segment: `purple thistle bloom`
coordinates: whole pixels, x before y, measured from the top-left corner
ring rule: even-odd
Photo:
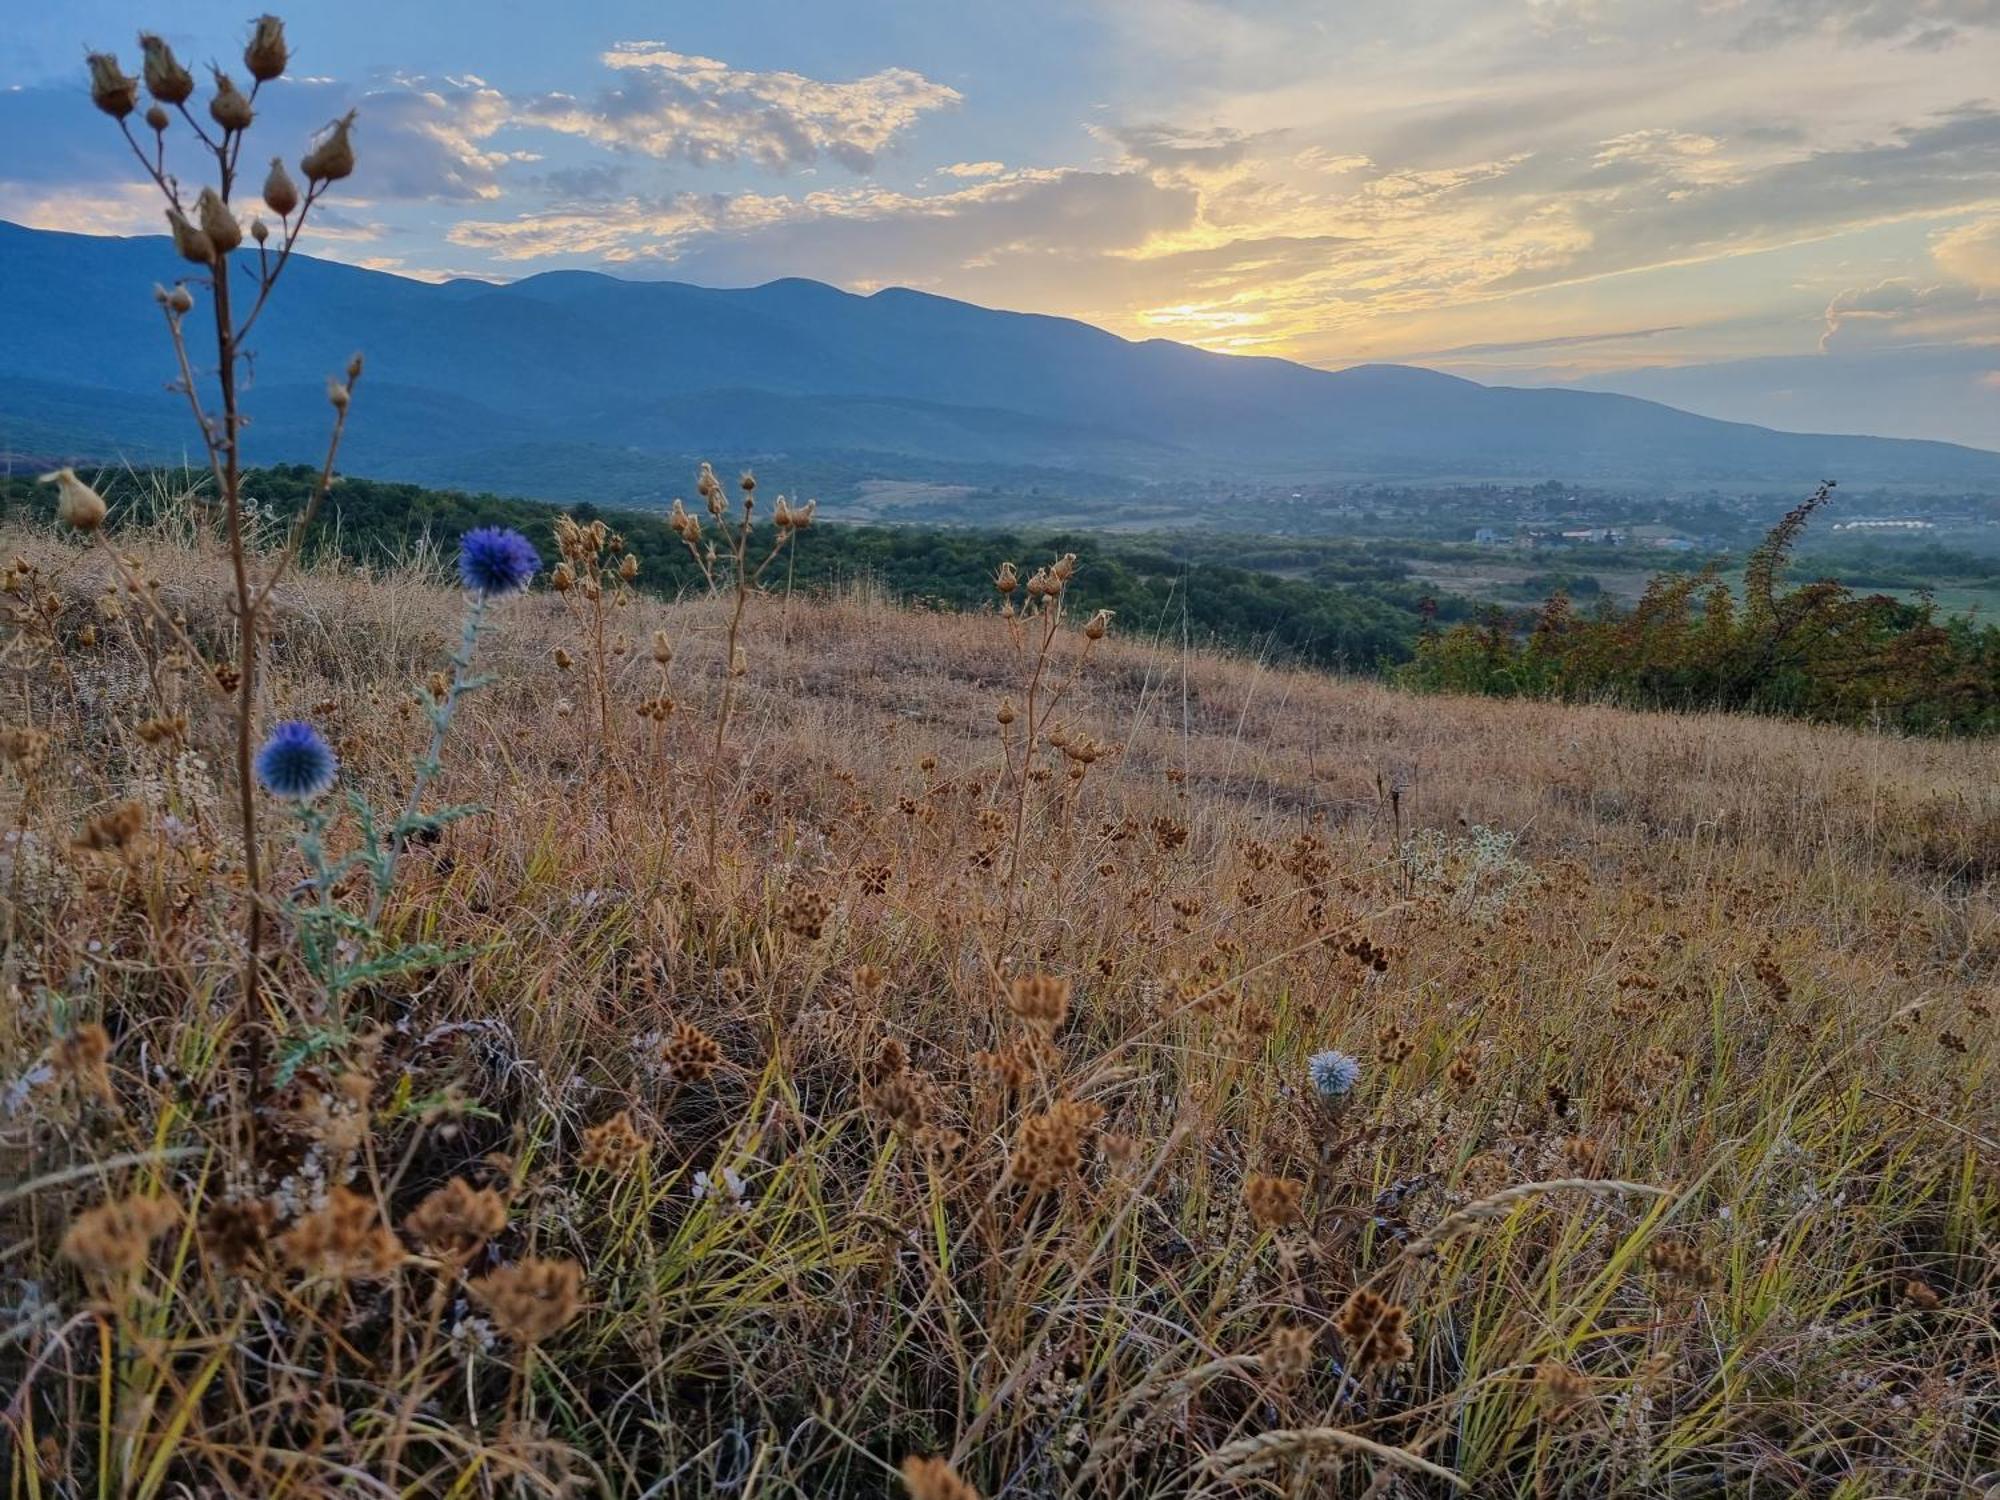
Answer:
[[[272,794],[285,799],[303,802],[314,800],[332,787],[339,769],[335,754],[317,729],[307,721],[297,720],[282,722],[275,727],[256,756],[254,764],[257,777]]]
[[[466,588],[481,596],[496,597],[524,590],[539,567],[540,559],[535,547],[517,531],[501,527],[482,527],[463,534],[458,565],[460,576]]]

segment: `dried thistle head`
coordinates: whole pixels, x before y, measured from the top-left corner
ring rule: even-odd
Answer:
[[[912,1500],[982,1500],[977,1489],[960,1477],[945,1457],[905,1457],[901,1467],[903,1484]]]
[[[103,112],[115,119],[124,120],[138,107],[140,81],[123,73],[116,56],[106,53],[91,53],[87,58],[91,81],[90,86],[93,103]]]
[[[243,54],[244,64],[251,77],[260,82],[267,82],[282,76],[288,63],[289,55],[282,19],[266,13],[253,22],[253,32]]]
[[[575,1261],[565,1258],[532,1257],[508,1264],[470,1283],[470,1291],[485,1306],[502,1332],[519,1344],[530,1347],[542,1343],[572,1322],[582,1309],[582,1269]]]
[[[787,890],[777,912],[780,923],[795,936],[807,941],[817,941],[822,935],[825,923],[834,911],[832,901],[820,891],[810,886],[795,885]]]
[[[1244,1183],[1244,1199],[1254,1222],[1260,1229],[1275,1229],[1302,1222],[1305,1184],[1297,1179],[1265,1174],[1251,1174]]]
[[[1335,1328],[1347,1353],[1350,1369],[1359,1378],[1409,1359],[1414,1351],[1405,1329],[1406,1309],[1363,1287],[1354,1292],[1343,1305],[1336,1319]]]
[[[181,1222],[182,1206],[170,1196],[136,1194],[104,1202],[78,1215],[67,1228],[60,1247],[63,1257],[76,1265],[94,1283],[104,1287],[121,1281],[140,1270],[149,1256],[152,1243]]]
[[[461,1265],[470,1260],[484,1244],[506,1226],[508,1216],[505,1201],[492,1188],[475,1188],[462,1178],[455,1178],[429,1194],[404,1218],[403,1229],[420,1248],[437,1259]]]

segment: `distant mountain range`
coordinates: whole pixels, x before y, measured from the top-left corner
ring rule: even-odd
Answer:
[[[564,499],[639,500],[685,490],[692,455],[731,464],[839,454],[850,471],[890,480],[992,469],[1148,483],[1239,474],[1260,481],[1354,478],[1420,481],[1544,478],[1663,487],[1773,485],[1802,491],[1817,479],[1929,488],[2000,487],[2000,454],[1939,442],[1782,432],[1690,414],[1655,402],[1600,392],[1492,387],[1418,368],[1376,364],[1329,372],[1277,359],[1212,354],[1165,340],[1133,342],[1073,320],[992,310],[901,288],[860,296],[802,279],[732,290],[559,271],[500,286],[467,280],[435,284],[304,257],[294,261],[256,331],[248,454],[254,462],[315,460],[324,449],[324,379],[359,348],[368,362],[342,462],[352,472]],[[77,236],[0,224],[0,446],[19,454],[142,461],[180,458],[193,441],[185,404],[164,390],[173,365],[150,287],[186,272],[165,239]]]

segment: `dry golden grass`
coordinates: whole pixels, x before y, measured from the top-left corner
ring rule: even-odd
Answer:
[[[101,618],[106,555],[24,533],[7,667],[0,865],[8,919],[0,1052],[7,1250],[0,1285],[10,1495],[314,1494],[1223,1495],[1968,1494],[2000,1469],[1994,1272],[2000,763],[1991,744],[1914,742],[1772,722],[1433,698],[1057,630],[1037,683],[1038,621],[907,613],[876,599],[749,600],[731,722],[712,755],[734,601],[658,604],[607,583],[603,657],[593,610],[540,589],[502,609],[480,661],[497,679],[460,711],[436,799],[487,807],[411,850],[383,929],[449,954],[331,1000],[306,979],[287,923],[268,975],[272,1076],[253,1080],[238,1023],[241,891],[232,843],[228,708],[131,609]],[[339,748],[345,785],[397,807],[430,727],[411,701],[456,638],[460,598],[419,578],[304,571],[275,593],[265,716],[314,718]],[[232,640],[214,547],[119,537],[200,652],[222,658]],[[1306,1058],[1335,1048],[1361,1063],[1350,1095],[1320,1099]],[[265,823],[280,893],[306,879],[275,812]],[[1062,695],[1022,780],[1026,726]],[[1090,608],[1088,559],[1068,587],[1076,621]]]

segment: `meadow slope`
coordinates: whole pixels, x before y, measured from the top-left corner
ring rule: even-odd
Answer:
[[[1,782],[7,1002],[0,1009],[0,1373],[10,1494],[471,1495],[1119,1495],[1965,1495],[2000,1471],[1994,1243],[2000,1176],[1992,1006],[2000,996],[2000,758],[1991,742],[1910,740],[1772,721],[1451,698],[1088,637],[1090,559],[1065,584],[1062,618],[911,613],[866,595],[748,599],[740,676],[727,673],[730,601],[535,590],[498,606],[428,801],[481,807],[411,847],[378,928],[298,917],[318,896],[281,811],[266,817],[279,932],[259,1049],[236,1022],[242,884],[232,841],[228,708],[185,658],[228,656],[220,552],[194,529],[114,538],[188,640],[135,603],[104,548],[15,528]],[[311,718],[338,748],[343,787],[398,808],[431,729],[414,698],[457,641],[464,597],[421,575],[294,573],[276,588],[265,718]],[[330,994],[308,964],[310,934],[435,948]],[[323,838],[334,856],[353,846],[354,817],[333,797]],[[365,909],[366,881],[345,875],[328,900]]]

